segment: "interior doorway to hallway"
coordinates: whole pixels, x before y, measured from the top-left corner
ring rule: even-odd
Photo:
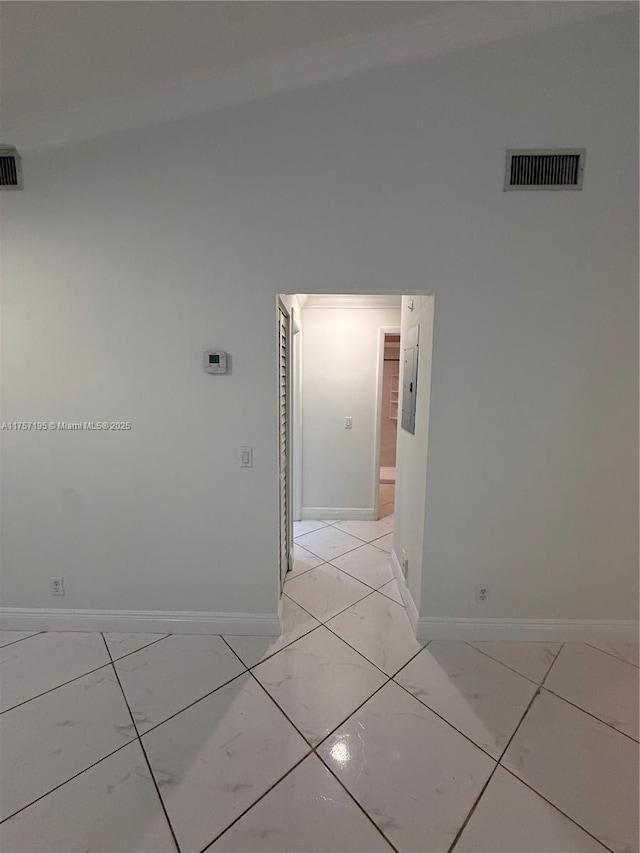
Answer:
[[[382,383],[379,394],[379,475],[378,498],[378,519],[384,518],[393,514],[395,497],[397,437],[400,395],[400,328],[396,331],[382,331],[382,360],[381,375]]]
[[[420,396],[416,384],[419,330],[427,315],[422,310],[428,295],[405,297],[394,294],[280,294],[278,304],[278,332],[279,376],[278,383],[281,583],[295,567],[295,548],[291,527],[318,540],[315,557],[329,564],[334,556],[338,563],[345,551],[333,553],[333,549],[354,548],[365,542],[385,550],[403,584],[412,558],[417,573],[421,563],[423,518],[417,494],[424,495],[425,460],[426,428],[428,405],[416,419],[416,403]],[[430,363],[421,366],[424,389],[428,391]],[[422,338],[425,356],[430,357],[430,330]],[[405,339],[412,343],[410,363],[403,348]],[[404,377],[409,362],[414,372],[406,384]],[[319,532],[322,525],[331,526],[332,531]],[[403,410],[413,406],[409,420]]]

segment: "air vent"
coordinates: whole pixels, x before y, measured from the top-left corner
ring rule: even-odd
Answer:
[[[0,146],[0,190],[15,190],[23,188],[21,161],[18,152],[14,147]]]
[[[506,152],[505,191],[522,190],[582,190],[586,149],[513,149]]]

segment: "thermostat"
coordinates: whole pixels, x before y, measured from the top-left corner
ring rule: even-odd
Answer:
[[[222,351],[208,351],[204,353],[204,371],[211,374],[225,374],[227,371],[227,353]]]

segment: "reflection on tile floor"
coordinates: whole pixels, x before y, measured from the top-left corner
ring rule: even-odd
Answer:
[[[386,490],[391,510],[377,522],[304,521],[296,525],[295,569],[287,580],[281,606],[282,636],[270,637],[0,632],[1,693],[0,736],[0,849],[5,853],[201,853],[208,851],[292,853],[577,853],[638,852],[638,647],[628,643],[585,644],[415,641],[386,550],[393,540],[393,496]]]

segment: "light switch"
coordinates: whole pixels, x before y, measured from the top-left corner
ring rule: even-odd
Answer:
[[[350,430],[352,429],[352,417],[348,416],[349,417],[345,417],[345,429]]]
[[[252,447],[241,447],[241,467],[253,467],[253,451]]]

